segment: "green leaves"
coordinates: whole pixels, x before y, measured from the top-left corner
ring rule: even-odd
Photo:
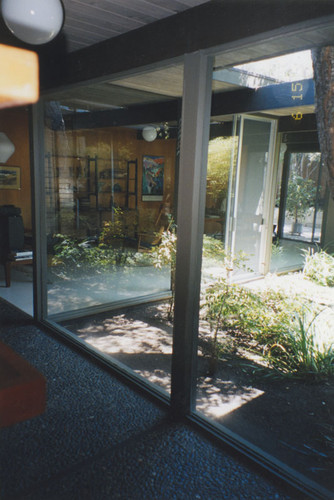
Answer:
[[[312,379],[325,378],[334,375],[334,354],[333,345],[324,343],[317,335],[316,323],[319,313],[313,313],[304,309],[301,315],[297,315],[292,325],[292,329],[282,335],[280,349],[281,347],[281,356],[275,349],[279,346],[276,344],[271,347],[268,358],[275,368],[281,372],[301,378],[314,378]]]
[[[304,275],[316,283],[325,286],[334,287],[334,256],[327,253],[323,250],[319,251],[314,253],[305,252],[305,262],[303,272]]]
[[[218,356],[221,350],[220,342],[228,335],[237,349],[241,347],[253,350],[262,355],[264,360],[274,369],[273,373],[301,378],[325,378],[334,375],[334,354],[333,345],[330,338],[326,338],[324,325],[318,322],[319,311],[314,310],[296,297],[290,297],[279,291],[269,290],[255,292],[246,287],[228,283],[226,279],[219,279],[206,290],[202,307],[202,318],[208,321],[213,334],[214,355]]]
[[[316,188],[315,182],[311,179],[307,179],[299,175],[294,174],[288,185],[288,189],[286,203],[286,208],[287,212],[290,216],[294,218],[295,222],[299,222],[304,219],[309,209],[315,202]]]

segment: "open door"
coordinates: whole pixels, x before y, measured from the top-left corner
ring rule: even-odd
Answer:
[[[241,252],[247,256],[246,264],[253,274],[264,274],[267,270],[270,261],[266,257],[268,253],[268,245],[271,245],[272,231],[272,216],[270,208],[271,204],[274,150],[276,133],[276,120],[245,116],[237,117],[235,132],[239,137],[238,155],[235,168],[231,173],[228,203],[228,222],[226,246],[234,256]]]

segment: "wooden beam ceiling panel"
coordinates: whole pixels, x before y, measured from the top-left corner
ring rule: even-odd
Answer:
[[[88,86],[65,90],[57,93],[54,97],[54,99],[69,105],[80,102],[80,107],[84,109],[106,108],[111,106],[122,107],[127,107],[133,105],[138,105],[154,103],[170,100],[170,97],[128,88],[110,84],[108,83],[102,83]],[[85,107],[84,102],[86,101],[89,104]],[[91,104],[95,102],[95,107]]]
[[[75,16],[71,16],[68,21],[71,26],[71,30],[74,34],[78,29],[79,33],[82,30],[88,31],[94,33],[98,29],[102,35],[110,34],[110,30],[114,31],[116,37],[119,33],[120,35],[120,30],[115,28],[111,28],[110,24],[107,19],[103,21],[93,20],[89,21],[89,19],[85,19],[81,18],[76,20]]]
[[[183,90],[183,65],[175,65],[148,72],[150,71],[134,76],[121,79],[112,80],[111,83],[124,87],[141,90],[144,91],[174,97],[181,97]]]
[[[96,0],[63,0],[66,14],[63,32],[66,37],[69,50],[73,52],[73,48],[82,45],[82,41],[74,30],[75,24],[74,20],[78,22],[86,22],[88,28],[88,25],[95,26],[96,35],[95,39],[101,41],[112,38],[120,34],[128,32],[181,12],[209,1],[210,0],[189,0],[185,1],[173,0]],[[100,23],[109,28],[109,32],[103,34],[99,29]],[[86,40],[83,46],[90,46],[92,41]]]
[[[143,26],[145,23],[133,18],[116,15],[110,10],[106,10],[91,4],[85,4],[80,1],[71,0],[67,11],[70,18],[76,17],[79,20],[86,21],[89,25],[92,19],[96,22],[100,23],[101,22],[109,25],[111,29],[116,29],[122,33],[133,30]],[[64,31],[66,32],[66,17],[65,19]]]
[[[147,24],[171,15],[175,14],[175,9],[170,9],[168,0],[165,1],[159,5],[157,2],[150,2],[139,0],[112,0],[112,3],[108,0],[99,0],[99,6],[104,9],[111,12],[112,15],[115,14],[128,18],[132,18],[137,20],[141,20],[143,24]],[[80,0],[80,2],[90,5],[91,1],[89,0]]]

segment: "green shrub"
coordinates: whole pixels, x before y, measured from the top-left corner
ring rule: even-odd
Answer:
[[[259,292],[255,292],[245,287],[234,284],[228,284],[226,279],[219,279],[207,289],[204,298],[202,313],[203,319],[209,321],[212,330],[226,331],[242,339],[255,341],[262,348],[271,343],[275,343],[283,333],[288,332],[291,324],[291,317],[299,306],[295,299],[291,300],[281,292],[277,292],[270,290]]]
[[[305,261],[303,273],[307,277],[320,285],[334,287],[334,256],[325,252],[323,249],[319,251],[314,253],[307,252],[305,255]]]
[[[101,271],[111,269],[117,265],[125,265],[126,261],[128,257],[128,253],[121,249],[112,248],[104,243],[102,243],[97,246],[91,246],[85,242],[65,235],[59,234],[55,237],[57,241],[53,248],[54,254],[51,262],[52,266],[58,266],[52,271],[57,274],[59,269],[62,275],[86,272],[91,270],[96,271]]]
[[[268,290],[256,292],[244,287],[229,283],[224,279],[220,279],[209,287],[205,294],[202,310],[202,318],[208,321],[213,334],[212,349],[212,366],[216,366],[217,357],[222,354],[223,345],[220,341],[218,333],[228,336],[233,339],[236,348],[242,347],[255,351],[263,356],[276,373],[298,377],[311,377],[315,378],[328,377],[334,374],[334,349],[330,339],[324,342],[325,334],[323,325],[317,328],[316,319],[319,314],[316,310],[296,297],[289,297],[279,291]],[[311,314],[312,320],[307,319]]]
[[[208,258],[212,258],[222,260],[226,258],[227,254],[224,247],[224,243],[221,240],[205,235],[203,237],[203,256]]]
[[[167,313],[167,319],[172,320],[174,312],[175,292],[175,284],[176,262],[177,242],[176,225],[172,217],[169,215],[169,226],[161,235],[161,242],[152,249],[151,253],[153,260],[153,264],[157,269],[161,269],[166,266],[170,266],[171,274],[171,296]]]
[[[327,377],[334,375],[334,355],[333,344],[327,344],[318,338],[316,326],[316,320],[319,314],[313,314],[312,320],[308,320],[309,314],[304,310],[301,315],[297,314],[290,330],[282,334],[279,342],[271,346],[268,354],[268,358],[271,364],[282,374],[296,376],[300,378],[310,377],[315,379]]]

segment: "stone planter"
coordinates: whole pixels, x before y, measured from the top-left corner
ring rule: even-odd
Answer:
[[[292,234],[296,234],[300,236],[302,232],[303,227],[302,223],[295,222],[292,224],[292,228],[291,232]]]

